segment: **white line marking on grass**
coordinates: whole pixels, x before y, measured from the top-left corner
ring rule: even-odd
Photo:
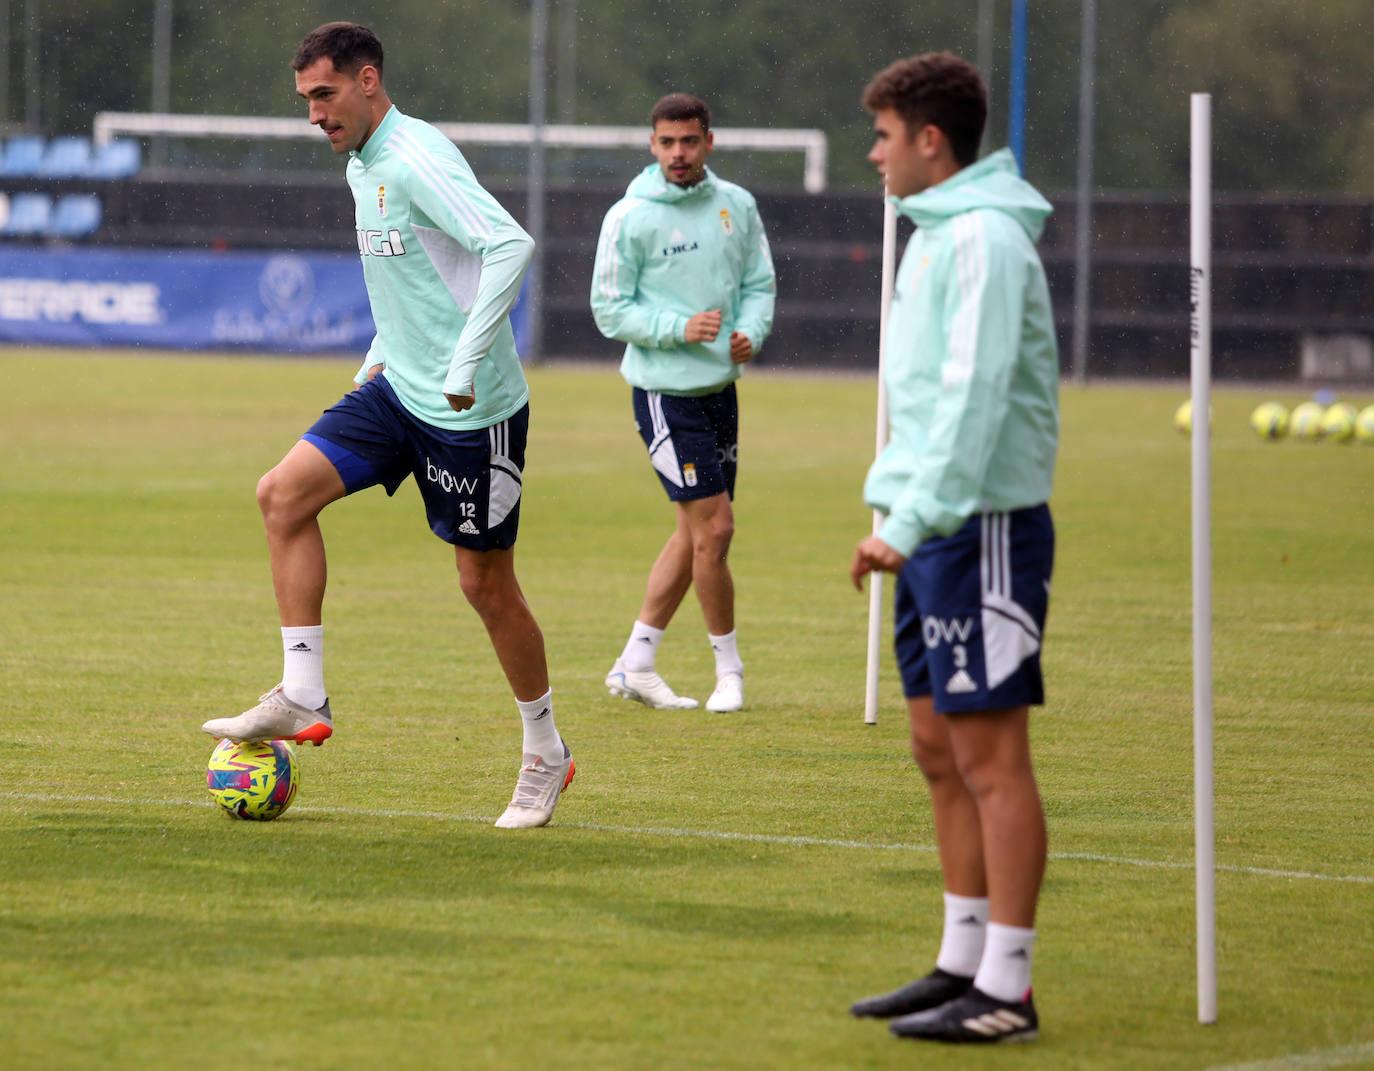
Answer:
[[[934,854],[938,849],[932,845],[909,843],[890,843],[805,836],[646,826],[623,826],[592,823],[559,822],[559,828],[605,833],[736,842],[775,845]],[[494,817],[448,812],[302,805],[294,808],[297,813],[406,819],[418,819],[458,823],[491,824]],[[92,803],[126,805],[209,808],[215,805],[209,800],[142,800],[109,796],[33,793],[0,790],[0,799],[62,803]],[[1313,872],[1218,864],[1217,871],[1248,876],[1374,885],[1374,876],[1321,874]],[[1051,861],[1080,861],[1139,868],[1192,871],[1194,863],[1136,858],[1084,852],[1052,852]]]
[[[1207,1071],[1316,1071],[1347,1066],[1374,1057],[1374,1042],[1331,1049],[1295,1054],[1262,1061],[1216,1066]]]

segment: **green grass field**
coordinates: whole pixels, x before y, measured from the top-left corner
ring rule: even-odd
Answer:
[[[236,713],[277,680],[281,654],[253,484],[346,384],[353,362],[12,353],[0,357],[0,716],[0,1068],[19,1069],[263,1066],[314,1068],[1161,1068],[1374,1066],[1374,581],[1374,448],[1256,441],[1245,422],[1260,393],[1220,391],[1215,399],[1215,639],[1220,1023],[1196,1026],[1193,923],[1188,443],[1169,424],[1183,387],[1067,389],[1055,506],[1060,548],[1045,660],[1050,702],[1032,723],[1053,851],[1039,921],[1035,983],[1043,1035],[1034,1045],[972,1053],[899,1042],[845,1013],[850,1001],[926,971],[938,944],[941,915],[929,809],[906,747],[898,684],[888,661],[879,726],[861,724],[866,602],[847,585],[849,553],[870,522],[858,494],[872,447],[873,385],[856,378],[755,375],[743,384],[742,470],[733,561],[751,704],[741,715],[654,712],[606,699],[600,682],[635,616],[646,571],[672,520],[633,431],[625,388],[611,367],[536,370],[521,548],[521,578],[546,633],[561,723],[580,770],[550,829],[511,835],[489,825],[508,800],[518,760],[518,718],[478,621],[462,601],[449,551],[428,533],[413,484],[390,500],[375,489],[329,509],[328,673],[339,732],[327,747],[302,751],[303,786],[294,809],[275,824],[232,823],[211,808],[204,790],[204,717]],[[689,601],[670,632],[659,663],[678,690],[704,698],[713,675],[699,610]]]

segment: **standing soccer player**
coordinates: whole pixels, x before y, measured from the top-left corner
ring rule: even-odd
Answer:
[[[887,516],[878,533],[859,542],[850,570],[856,588],[871,570],[897,573],[895,645],[909,711],[913,754],[929,786],[945,890],[944,932],[934,971],[907,986],[853,1005],[854,1015],[889,1018],[896,1036],[959,1042],[1027,1040],[1039,1030],[1030,984],[1035,912],[1046,859],[1045,819],[1032,768],[1028,730],[1029,707],[1044,702],[1040,660],[1053,558],[1054,534],[1048,506],[1058,439],[1058,360],[1046,278],[1034,245],[1052,208],[1019,174],[1009,150],[975,162],[987,112],[985,85],[974,67],[949,52],[905,58],[877,74],[862,99],[874,117],[875,143],[870,154],[899,210],[918,226],[896,279],[885,358],[892,439],[868,472],[864,498]]]
[[[542,634],[518,585],[514,565],[528,419],[527,388],[509,320],[534,243],[478,181],[458,149],[433,127],[394,108],[383,85],[383,47],[370,29],[336,21],[307,34],[292,62],[297,90],[336,154],[348,156],[347,177],[356,202],[357,241],[377,333],[355,380],[359,385],[322,416],[258,485],[257,494],[266,529],[284,651],[283,680],[243,715],[206,722],[207,734],[239,740],[282,738],[319,745],[333,734],[332,718],[324,687],[322,611],[327,563],[317,516],[331,501],[381,483],[390,495],[413,473],[434,534],[454,545],[462,592],[481,618],[511,687],[523,722],[523,760],[512,802],[495,824],[505,829],[544,826],[575,771],[572,757],[555,726]]]
[[[707,104],[690,94],[676,93],[664,97],[652,108],[650,150],[656,161],[636,177],[602,223],[590,301],[597,327],[606,337],[627,343],[620,371],[632,388],[634,417],[651,463],[676,511],[676,525],[652,567],[643,603],[625,648],[605,680],[611,694],[663,709],[695,709],[698,701],[677,695],[655,671],[655,654],[669,623],[691,585],[696,587],[716,665],[716,684],[706,708],[718,712],[737,711],[744,705],[743,666],[736,641],[733,580],[726,561],[734,526],[732,507],[738,460],[738,412],[735,383],[744,364],[757,355],[773,326],[775,276],[767,238],[753,197],[740,186],[721,180],[705,165],[714,143]]]

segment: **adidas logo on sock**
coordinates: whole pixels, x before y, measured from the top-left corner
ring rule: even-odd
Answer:
[[[471,535],[481,535],[480,531],[471,519],[465,519],[458,529],[459,533]]]
[[[953,694],[964,694],[977,692],[978,688],[972,677],[963,669],[959,669],[949,680],[945,687],[946,692]]]
[[[550,708],[546,707],[532,720],[539,720],[546,716],[550,713]]]
[[[1007,954],[1007,958],[1010,958],[1022,960],[1028,960],[1029,956],[1025,948],[1019,948]]]
[[[647,636],[642,636],[638,638],[640,642],[648,643],[652,644],[652,639]]]
[[[983,925],[976,916],[970,915],[958,920],[958,925],[965,926],[971,925],[976,926]]]
[[[309,645],[302,641],[288,649],[294,652],[308,652],[312,650]]]

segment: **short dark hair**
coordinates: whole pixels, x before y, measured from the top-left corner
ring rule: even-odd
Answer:
[[[919,54],[893,63],[875,75],[864,91],[862,104],[870,113],[891,108],[899,114],[911,132],[925,125],[934,125],[944,134],[958,163],[965,167],[976,160],[986,121],[988,108],[986,86],[976,67],[952,52]]]
[[[337,71],[353,74],[366,64],[375,67],[380,77],[383,70],[383,51],[381,43],[373,31],[359,24],[348,22],[330,22],[322,25],[311,31],[302,41],[291,62],[292,69],[298,72],[327,56]]]
[[[659,121],[689,121],[696,118],[700,123],[704,133],[711,129],[711,118],[709,108],[705,102],[696,96],[686,93],[671,93],[661,98],[654,106],[650,114],[651,126],[656,126]]]

